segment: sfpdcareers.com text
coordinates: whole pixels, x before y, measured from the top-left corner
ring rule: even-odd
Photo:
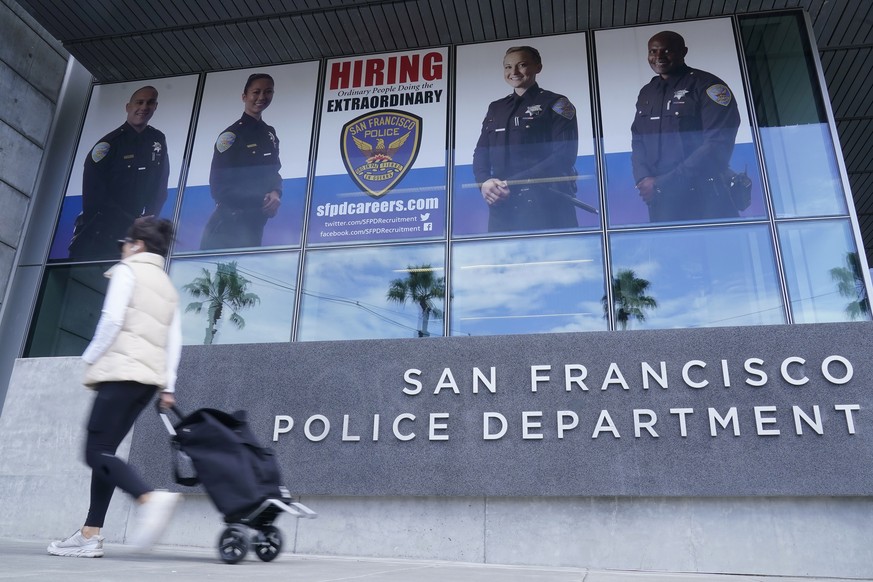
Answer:
[[[433,210],[439,209],[439,198],[418,198],[409,200],[381,200],[357,202],[327,203],[316,206],[316,217],[330,217],[352,215],[360,215],[395,212]]]

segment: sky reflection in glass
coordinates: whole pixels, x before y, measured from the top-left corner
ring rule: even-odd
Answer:
[[[642,310],[643,320],[631,318],[626,329],[646,329],[780,324],[785,322],[782,298],[779,290],[775,261],[768,228],[764,225],[733,226],[614,234],[610,239],[613,258],[613,277],[619,277],[623,271],[632,270],[635,277],[649,282],[646,295],[656,301],[657,306]]]
[[[795,323],[815,323],[860,320],[868,321],[870,317],[861,269],[857,261],[857,254],[848,220],[832,220],[783,223],[779,225],[780,242]],[[846,283],[841,290],[840,282]]]
[[[443,320],[434,313],[428,315],[426,327],[422,320],[422,311],[411,299],[402,304],[388,300],[388,292],[393,281],[406,279],[411,275],[410,267],[429,267],[435,280],[444,280],[445,273],[443,244],[327,250],[316,250],[307,252],[304,269],[304,285],[297,339],[303,341],[418,337],[423,334],[443,336]],[[444,299],[433,297],[431,303],[440,311],[444,310]]]
[[[173,259],[171,265],[170,276],[180,294],[180,304],[182,312],[183,343],[187,345],[196,344],[234,344],[290,341],[299,252],[272,253],[245,254]],[[214,337],[208,340],[210,317],[209,310],[210,302],[205,298],[196,298],[182,287],[190,283],[204,283],[204,269],[208,271],[211,280],[215,281],[219,264],[226,265],[236,263],[236,275],[248,281],[241,292],[257,295],[257,301],[250,305],[234,304],[234,299],[225,292],[221,317],[216,321]],[[186,306],[205,301],[199,314],[192,311],[186,312]],[[243,321],[243,327],[237,326],[238,318],[231,318],[235,311]],[[214,284],[212,289],[219,290]]]
[[[845,196],[835,156],[833,144],[826,124],[807,124],[787,127],[761,127],[761,137],[776,216],[782,218],[813,216],[847,215]]]
[[[604,293],[603,265],[600,237],[596,235],[571,235],[565,236],[456,243],[453,247],[452,335],[483,335],[570,332],[608,329],[601,302]]]

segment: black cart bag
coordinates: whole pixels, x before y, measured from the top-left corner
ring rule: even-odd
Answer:
[[[215,505],[229,524],[238,521],[260,505],[266,499],[290,500],[287,489],[282,486],[280,469],[272,450],[259,444],[247,422],[245,411],[240,411],[230,414],[214,409],[199,409],[181,420],[175,427],[176,434],[173,439],[176,447],[190,458],[197,476]],[[177,480],[185,484],[194,484],[191,479],[179,474],[179,468],[177,464]]]
[[[174,470],[177,483],[191,486],[200,482],[228,525],[219,537],[218,548],[221,559],[227,563],[237,563],[245,557],[250,546],[254,549],[258,557],[265,562],[273,560],[281,552],[283,541],[281,532],[273,523],[280,514],[287,513],[297,518],[313,519],[318,515],[302,503],[293,501],[288,491],[281,483],[281,473],[272,450],[259,444],[247,422],[244,410],[230,414],[214,409],[200,409],[184,417],[176,407],[171,409],[180,420],[175,426],[170,422],[167,412],[158,405],[158,413],[169,433],[174,451]]]

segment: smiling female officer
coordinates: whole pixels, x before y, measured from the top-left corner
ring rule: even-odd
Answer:
[[[489,207],[488,232],[573,228],[578,226],[574,204],[576,172],[574,167],[578,150],[578,131],[575,108],[565,96],[540,88],[535,78],[542,70],[542,61],[539,52],[531,46],[518,46],[507,49],[503,63],[505,81],[514,89],[511,94],[490,104],[482,126],[482,130],[473,154],[473,171],[483,197]]]
[[[242,95],[244,112],[241,118],[221,133],[215,142],[209,182],[212,197],[217,205],[203,232],[200,249],[211,249],[261,246],[267,220],[275,216],[281,203],[282,179],[280,174],[279,141],[274,128],[262,121],[262,113],[271,103],[274,92],[274,81],[270,75],[260,73],[249,76]]]

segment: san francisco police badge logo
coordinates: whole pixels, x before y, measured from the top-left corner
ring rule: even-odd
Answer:
[[[411,168],[418,154],[421,141],[422,119],[414,114],[396,110],[381,110],[360,116],[350,121],[343,126],[340,145],[342,158],[348,173],[353,179],[358,187],[371,197],[378,198],[384,195],[400,182]]]

